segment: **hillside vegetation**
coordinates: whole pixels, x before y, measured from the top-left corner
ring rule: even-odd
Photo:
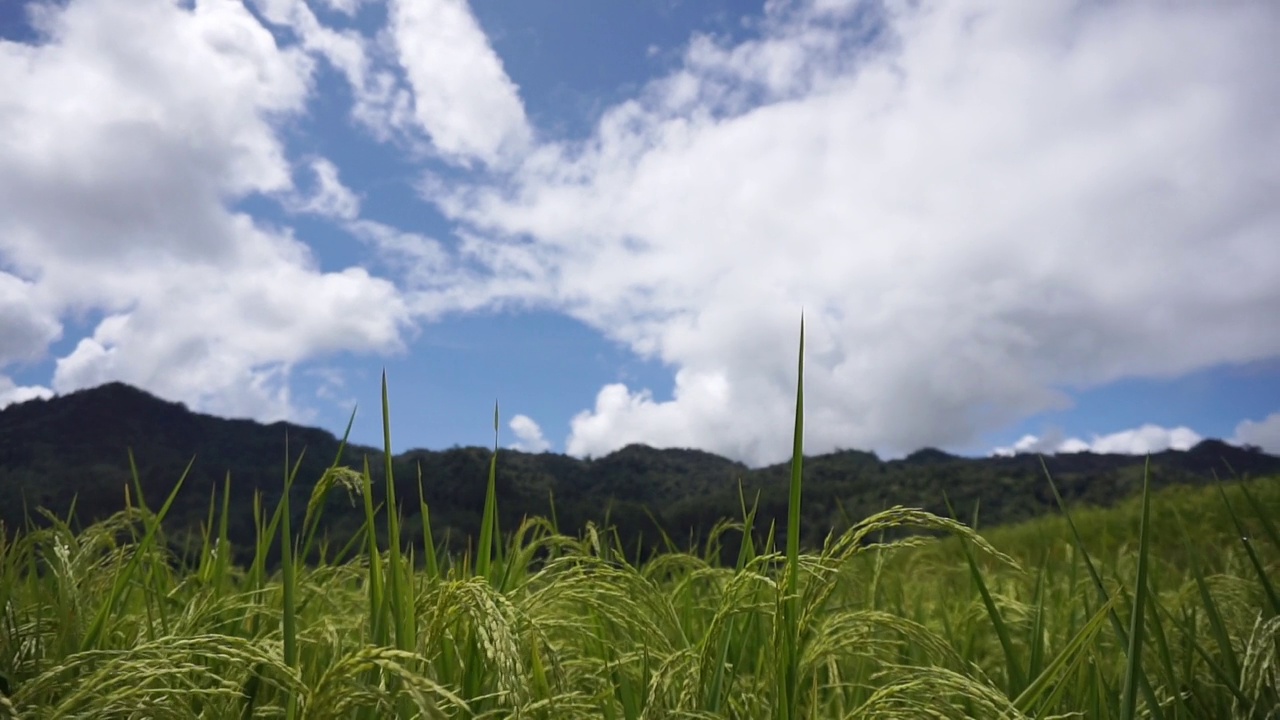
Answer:
[[[32,401],[0,411],[0,520],[11,529],[21,527],[39,506],[80,527],[124,510],[125,488],[131,484],[130,449],[146,500],[157,504],[186,471],[186,480],[167,517],[166,528],[174,542],[194,541],[212,498],[230,479],[228,535],[246,564],[256,531],[251,520],[256,495],[271,508],[279,499],[286,453],[300,462],[294,494],[295,516],[339,450],[340,440],[326,431],[280,423],[269,425],[197,414],[118,382],[48,400]],[[612,525],[628,546],[650,552],[667,548],[663,535],[682,548],[702,546],[719,520],[741,516],[742,498],[758,499],[758,527],[786,529],[790,471],[787,463],[757,470],[706,452],[631,446],[589,461],[561,455],[499,451],[496,484],[499,527],[513,530],[527,517],[554,517],[562,531],[576,535],[588,522]],[[1030,519],[1055,508],[1039,457],[964,458],[926,449],[900,460],[884,461],[872,453],[849,450],[807,458],[802,547],[818,549],[829,532],[845,530],[856,520],[895,505],[917,507],[948,517],[947,499],[959,517],[969,521],[977,510],[983,527]],[[470,447],[439,451],[413,450],[393,457],[391,466],[406,519],[402,532],[408,542],[420,543],[423,524],[414,512],[420,488],[432,514],[433,542],[461,550],[479,534],[491,449]],[[1137,493],[1144,477],[1143,457],[1082,453],[1044,458],[1069,503],[1107,506]],[[1280,475],[1280,458],[1212,440],[1186,452],[1161,452],[1151,458],[1150,482],[1155,489],[1175,484],[1204,485],[1219,477]],[[319,532],[339,544],[354,537],[364,519],[360,508],[339,492],[326,506]],[[351,445],[342,452],[341,465],[358,471],[369,461],[375,504],[385,501],[385,464],[381,449]],[[733,558],[737,541],[727,539],[724,560]]]
[[[230,563],[226,494],[215,502],[193,562],[183,567],[164,548],[164,507],[134,509],[77,532],[59,521],[0,545],[0,717],[45,718],[378,718],[382,717],[495,718],[1056,718],[1271,718],[1280,710],[1277,679],[1280,605],[1272,579],[1280,568],[1280,478],[1204,488],[1175,487],[1107,510],[1086,510],[975,534],[962,525],[916,510],[898,507],[867,517],[812,552],[797,552],[789,538],[741,543],[733,562],[721,564],[717,542],[742,535],[756,520],[720,526],[708,546],[637,562],[605,527],[566,537],[545,520],[532,520],[501,542],[494,533],[496,499],[491,490],[483,504],[485,529],[474,553],[454,557],[427,543],[400,552],[396,515],[386,514],[391,542],[364,534],[343,558],[297,564],[312,542],[323,492],[353,480],[367,522],[375,518],[367,475],[330,474],[296,524],[287,506],[256,511],[252,562],[244,569]],[[284,552],[278,571],[266,570],[271,549]],[[901,535],[908,528],[941,534],[944,539]]]

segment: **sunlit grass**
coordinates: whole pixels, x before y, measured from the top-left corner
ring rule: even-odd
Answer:
[[[562,534],[553,520],[533,518],[505,534],[497,525],[496,462],[489,469],[480,538],[461,556],[446,556],[434,546],[422,485],[416,503],[385,487],[385,504],[375,501],[370,474],[332,465],[302,505],[285,492],[274,509],[255,502],[256,541],[248,568],[233,565],[227,538],[228,480],[211,504],[195,559],[178,564],[163,539],[163,517],[183,483],[154,511],[134,487],[128,511],[76,533],[62,520],[0,537],[0,718],[116,718],[734,718],[1269,718],[1280,714],[1280,602],[1275,587],[1280,550],[1274,518],[1280,508],[1280,479],[1195,489],[1171,488],[1110,510],[1082,510],[978,534],[958,522],[904,507],[877,513],[807,552],[799,546],[803,468],[803,330],[787,528],[755,527],[754,499],[743,497],[741,518],[722,523],[702,551],[669,552],[640,563],[608,527],[589,526],[574,536]],[[336,487],[363,506],[365,526],[350,548],[329,548],[316,538],[321,508]],[[422,515],[422,545],[402,544],[400,525],[404,507]],[[744,538],[734,565],[719,565],[716,538],[737,532]],[[384,377],[383,405],[386,475],[390,479],[390,402]],[[284,464],[286,490],[297,481],[298,459]]]

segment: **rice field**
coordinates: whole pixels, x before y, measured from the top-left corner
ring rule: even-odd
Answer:
[[[1056,517],[979,534],[958,521],[903,507],[877,513],[813,550],[800,548],[798,518],[803,496],[803,380],[798,384],[789,527],[756,527],[750,497],[704,548],[634,559],[609,528],[591,526],[567,536],[549,519],[533,518],[505,535],[496,528],[495,463],[490,466],[482,529],[471,552],[451,557],[430,543],[407,547],[399,538],[402,513],[430,513],[420,498],[397,498],[388,482],[386,503],[375,504],[369,476],[335,466],[317,484],[305,508],[291,508],[288,491],[276,508],[256,506],[256,560],[246,568],[231,564],[227,543],[227,487],[211,504],[201,543],[188,558],[176,557],[164,537],[163,518],[182,481],[163,504],[150,508],[135,490],[129,511],[77,532],[58,518],[0,537],[0,717],[19,718],[768,718],[1280,718],[1280,572],[1280,478],[1148,494],[1111,510],[1063,509]],[[327,547],[319,512],[332,492],[349,492],[364,508],[366,527],[349,548]],[[717,538],[744,536],[735,564],[721,564]],[[390,421],[383,379],[383,428],[390,449]],[[323,546],[320,563],[300,563]]]

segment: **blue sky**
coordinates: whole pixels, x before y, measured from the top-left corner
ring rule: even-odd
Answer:
[[[808,449],[870,448],[889,458],[929,445],[967,454],[1088,449],[1140,453],[1214,437],[1280,449],[1280,154],[1278,6],[1048,1],[1031,6],[964,0],[889,3],[825,0],[617,3],[556,0],[470,4],[453,0],[69,0],[0,7],[0,406],[120,379],[217,415],[301,421],[339,431],[357,403],[356,441],[379,444],[378,381],[384,367],[390,377],[396,449],[492,443],[492,403],[502,406],[502,445],[598,456],[631,442],[703,448],[755,464],[780,461],[788,450],[798,318],[807,316]]]

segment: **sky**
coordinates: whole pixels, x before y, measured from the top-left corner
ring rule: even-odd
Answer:
[[[380,376],[387,372],[394,450],[493,444],[496,402],[501,446],[597,457],[631,443],[704,449],[760,466],[790,454],[801,316],[805,327],[805,449],[871,449],[887,459],[930,446],[961,454],[1184,449],[1209,436],[1280,453],[1280,50],[1280,4],[1258,0],[1039,0],[798,0],[613,3],[577,0],[466,3],[462,0],[10,0],[0,3],[0,406],[120,380],[213,415],[299,422],[341,432],[355,409],[354,441],[381,445]]]

